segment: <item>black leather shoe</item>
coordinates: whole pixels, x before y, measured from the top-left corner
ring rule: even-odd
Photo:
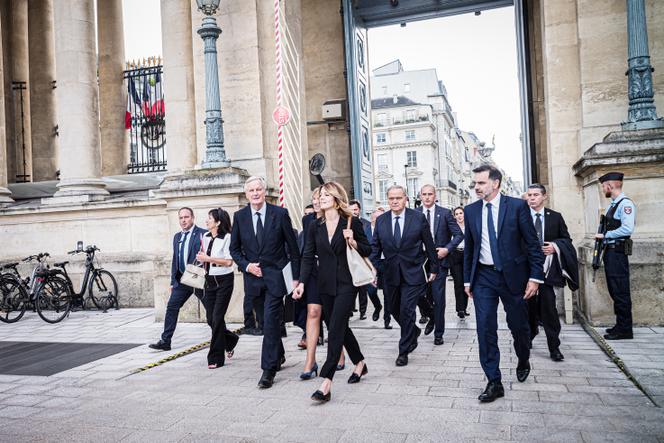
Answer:
[[[564,356],[563,355],[559,350],[560,349],[556,349],[550,353],[550,356],[553,361],[562,361],[564,360]]]
[[[615,329],[614,332],[607,334],[603,335],[606,340],[618,340],[629,339],[633,339],[633,333],[627,333],[615,332]]]
[[[160,339],[157,343],[151,344],[150,343],[149,348],[157,350],[166,351],[170,351],[171,347],[170,343],[167,343],[161,340]]]
[[[489,382],[486,387],[484,391],[477,399],[481,402],[492,402],[498,398],[504,397],[504,388],[501,382],[497,381],[498,382]]]
[[[530,365],[528,360],[527,360],[523,362],[519,362],[516,369],[517,379],[520,382],[526,382],[524,381],[528,378],[530,371]]]
[[[366,313],[360,313],[360,320],[365,320],[367,318]]]
[[[252,328],[247,330],[243,333],[250,335],[257,336],[262,336],[263,334],[263,330],[259,328]]]
[[[457,315],[460,319],[464,319],[465,317],[465,312],[463,311],[459,311],[458,310]]]
[[[387,323],[384,325],[384,329],[393,329],[393,327],[388,323]]]
[[[434,340],[434,345],[442,345],[444,344],[444,340],[443,337],[436,337]]]
[[[408,353],[412,353],[418,346],[418,337],[421,335],[422,331],[421,329],[416,327],[415,338],[413,342],[408,349]]]
[[[262,375],[258,383],[258,387],[262,389],[266,389],[271,388],[274,382],[274,379],[275,375],[273,371],[264,370]]]
[[[422,316],[419,321],[419,324],[426,324],[429,320],[429,318],[425,316]]]
[[[284,355],[283,354],[280,360],[276,370],[279,371],[281,371],[282,367],[286,360]]]
[[[359,383],[361,381],[361,377],[367,374],[368,372],[367,366],[365,362],[361,374],[352,373],[348,380],[348,383],[351,384]]]
[[[433,319],[430,319],[425,328],[424,333],[425,335],[429,335],[432,331],[433,332],[435,325],[435,323]]]
[[[406,366],[408,363],[408,355],[406,354],[400,354],[396,360],[396,366]]]
[[[372,316],[372,320],[374,321],[378,321],[380,317],[380,313],[382,308],[382,306],[380,306],[376,308],[375,309]]]
[[[331,398],[331,391],[326,394],[319,390],[317,390],[312,394],[311,399],[320,403],[324,403],[329,401]]]
[[[612,327],[604,329],[606,333],[609,334],[613,333],[615,329],[615,326]]]

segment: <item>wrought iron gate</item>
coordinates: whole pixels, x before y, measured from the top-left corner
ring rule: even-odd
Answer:
[[[127,108],[125,118],[125,128],[130,131],[130,152],[128,170],[129,174],[163,171],[167,169],[165,126],[165,113],[162,74],[162,66],[156,57],[152,57],[140,63],[133,62],[127,64],[127,68],[124,72],[124,76],[127,87]]]

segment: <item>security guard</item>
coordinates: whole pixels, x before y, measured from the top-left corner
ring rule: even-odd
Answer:
[[[610,295],[614,303],[614,310],[616,317],[616,323],[614,327],[607,329],[604,338],[608,340],[633,339],[632,324],[632,306],[630,293],[629,266],[628,257],[632,251],[632,243],[631,236],[634,230],[636,213],[635,205],[622,191],[623,173],[617,172],[610,172],[599,178],[604,195],[612,200],[606,212],[603,234],[596,234],[596,238],[604,240],[605,249],[604,258],[604,266],[608,289]]]

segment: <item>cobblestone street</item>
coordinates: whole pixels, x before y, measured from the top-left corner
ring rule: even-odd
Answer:
[[[516,440],[605,442],[609,441],[664,442],[664,412],[635,387],[579,325],[564,325],[561,338],[564,363],[550,361],[543,333],[534,341],[531,374],[525,384],[516,382],[514,356],[509,332],[501,321],[502,366],[506,397],[486,405],[476,401],[486,382],[479,364],[473,315],[463,323],[449,314],[444,346],[433,346],[433,336],[422,338],[407,367],[395,368],[399,329],[383,330],[382,323],[353,317],[352,325],[365,355],[369,372],[358,385],[346,384],[352,365],[336,375],[331,403],[314,406],[309,398],[320,382],[299,380],[305,353],[296,349],[301,332],[291,326],[285,342],[287,360],[272,389],[260,390],[255,386],[260,375],[259,362],[261,337],[242,336],[234,357],[222,368],[213,371],[206,368],[206,350],[195,352],[140,373],[129,375],[134,370],[208,339],[208,326],[201,324],[178,324],[172,352],[155,353],[145,345],[48,377],[0,375],[0,441],[259,441],[330,442],[345,441],[394,442]],[[108,313],[76,312],[59,325],[46,325],[33,313],[14,325],[0,324],[0,341],[94,342],[99,343],[148,343],[157,340],[163,324],[154,323],[152,309],[127,309]],[[650,393],[662,400],[664,335],[659,328],[644,328],[635,333],[635,340],[614,345],[628,366],[651,387]],[[317,361],[324,362],[324,348],[319,347]]]

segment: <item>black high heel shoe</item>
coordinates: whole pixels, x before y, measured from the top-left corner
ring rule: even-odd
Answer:
[[[320,403],[324,403],[329,401],[331,398],[331,391],[326,394],[319,390],[317,390],[312,394],[311,399]]]
[[[361,377],[367,374],[368,372],[367,366],[365,363],[364,366],[361,372],[359,375],[353,372],[349,378],[347,383],[352,384],[357,383],[361,381]]]

